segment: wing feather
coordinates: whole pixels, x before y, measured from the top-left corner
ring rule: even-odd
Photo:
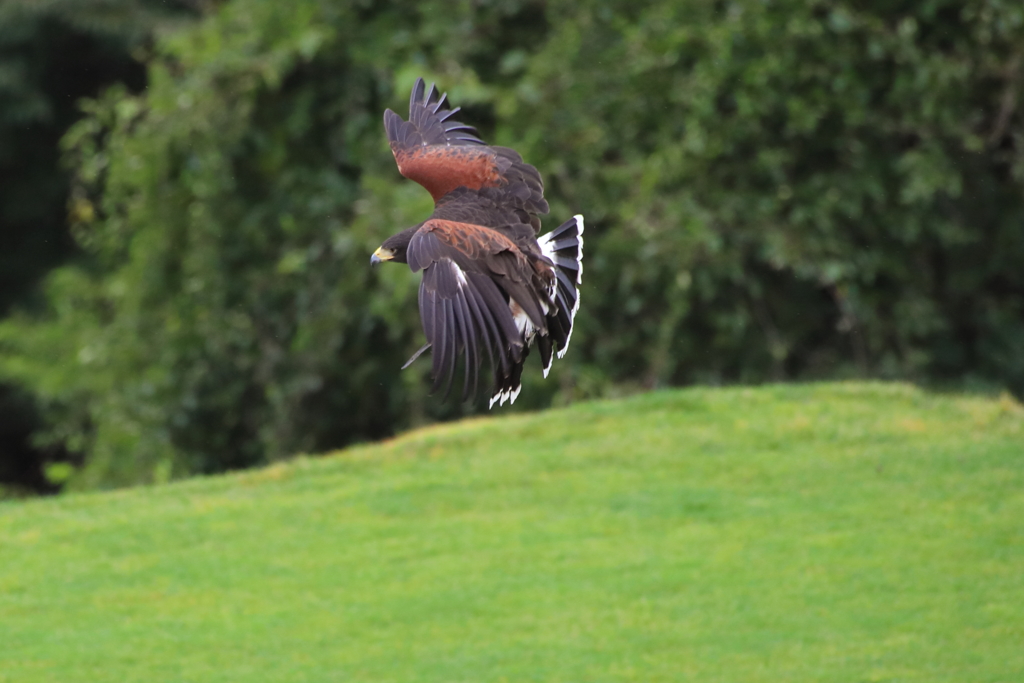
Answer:
[[[384,121],[386,133],[401,174],[421,184],[429,191],[436,202],[449,193],[462,187],[478,190],[482,188],[496,188],[502,204],[534,215],[547,214],[549,207],[543,196],[543,182],[537,169],[525,163],[518,153],[508,148],[487,146],[476,134],[475,128],[453,119],[459,108],[449,108],[446,94],[439,94],[433,84],[428,89],[421,77],[416,81],[410,96],[409,120],[405,121],[391,109],[385,110]]]
[[[487,278],[474,274],[467,278],[451,259],[443,259],[424,269],[419,296],[421,316],[429,343],[424,348],[432,348],[433,393],[443,389],[446,395],[450,392],[460,353],[465,364],[463,401],[476,394],[479,384],[479,367],[483,361],[480,346],[484,346],[496,378],[509,377],[522,358],[521,345],[507,305],[496,285]]]
[[[500,366],[501,370],[507,373],[508,360],[506,354],[501,352],[503,346],[498,328],[488,308],[482,301],[478,290],[476,286],[469,288],[467,295],[467,302],[470,310],[476,322],[476,328],[483,341],[483,345],[488,355],[492,372],[496,377]],[[471,283],[474,278],[470,277]]]
[[[525,356],[524,343],[509,306],[510,297],[523,297],[527,307],[538,305],[525,294],[526,286],[521,280],[529,277],[530,265],[508,238],[492,230],[466,224],[428,225],[439,221],[429,221],[414,235],[407,252],[407,260],[413,270],[423,272],[419,295],[420,311],[428,346],[432,349],[433,390],[449,392],[461,356],[465,369],[463,396],[475,393],[479,383],[479,368],[483,361],[482,345],[490,361],[496,382],[512,391],[510,384]]]
[[[445,299],[443,302],[444,322],[448,344],[444,358],[444,365],[443,374],[445,378],[445,383],[444,394],[445,400],[450,393],[452,384],[454,378],[456,362],[459,352],[459,340],[456,332],[455,325],[453,305],[453,299]]]
[[[465,290],[461,288],[454,300],[454,316],[459,328],[464,350],[465,370],[463,388],[463,400],[467,399],[476,393],[478,368],[479,364],[477,345],[478,334],[474,327],[474,320],[470,313],[466,300]],[[472,394],[470,389],[472,384]]]

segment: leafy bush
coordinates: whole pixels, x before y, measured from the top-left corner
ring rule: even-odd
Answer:
[[[65,207],[69,185],[67,171],[61,168],[59,141],[70,125],[82,115],[76,103],[81,97],[94,97],[114,81],[139,91],[145,86],[145,66],[131,55],[144,53],[154,33],[170,30],[193,15],[190,0],[5,0],[0,3],[0,234],[3,238],[0,254],[0,316],[6,316],[14,306],[35,311],[44,306],[38,286],[47,271],[74,258],[78,252],[68,232]],[[0,481],[13,485],[5,490],[52,490],[44,474],[43,462],[70,457],[63,448],[34,446],[32,435],[42,424],[33,395],[6,382],[0,385]]]
[[[415,76],[437,79],[490,141],[515,146],[546,175],[553,221],[581,210],[588,217],[583,309],[571,352],[546,385],[531,374],[521,401],[533,408],[635,386],[867,375],[1005,385],[1024,392],[1024,264],[1020,92],[1024,8],[1013,2],[828,3],[656,2],[333,3],[321,0],[280,3],[231,0],[196,27],[162,39],[149,65],[149,89],[143,96],[116,89],[94,102],[63,142],[76,179],[69,210],[88,263],[59,269],[49,279],[46,319],[21,316],[0,326],[0,342],[9,352],[0,372],[32,389],[48,409],[51,438],[87,453],[86,467],[71,480],[77,486],[122,484],[231,468],[386,435],[408,424],[476,410],[427,398],[424,363],[400,375],[397,367],[419,343],[414,277],[400,268],[368,269],[367,256],[384,237],[425,217],[431,206],[425,191],[397,176],[379,122],[384,106],[400,109]]]
[[[557,32],[527,64],[499,110],[528,157],[546,169],[557,199],[588,211],[602,238],[591,252],[584,358],[616,381],[637,379],[649,385],[861,374],[939,380],[977,380],[1024,391],[1024,148],[1021,143],[1021,45],[1024,38],[1024,5],[996,0],[968,2],[753,2],[566,5],[550,19]]]
[[[229,3],[202,25],[164,40],[149,67],[149,90],[139,97],[117,88],[87,106],[88,114],[63,141],[76,176],[69,208],[76,239],[92,257],[86,266],[61,268],[50,277],[47,294],[52,306],[47,321],[16,318],[0,329],[0,340],[12,353],[4,363],[4,374],[32,387],[49,412],[51,430],[42,437],[88,453],[86,466],[73,483],[79,486],[118,485],[246,466],[305,450],[321,450],[357,439],[378,438],[415,419],[448,415],[459,406],[426,406],[424,378],[411,375],[404,386],[398,368],[418,343],[414,280],[398,268],[372,272],[367,257],[385,236],[429,213],[429,199],[416,185],[394,183],[397,175],[381,134],[381,114],[393,92],[381,74],[381,60],[402,63],[419,50],[417,41],[460,29],[451,16],[424,5],[423,13],[444,24],[433,31],[416,16],[393,11],[376,14],[309,1],[289,4]],[[483,15],[455,45],[467,52],[488,41],[478,30],[490,19]],[[357,203],[362,185],[373,195]],[[504,15],[493,9],[495,27]]]

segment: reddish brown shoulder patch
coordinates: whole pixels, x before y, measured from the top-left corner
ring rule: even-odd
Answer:
[[[432,234],[439,240],[473,259],[481,258],[485,255],[507,251],[518,256],[520,253],[518,247],[507,237],[501,233],[489,228],[466,223],[436,219],[431,219],[424,224],[421,230]]]
[[[417,182],[427,189],[435,201],[451,191],[461,186],[476,190],[485,187],[497,186],[501,180],[494,158],[494,153],[485,147],[436,145],[401,149],[392,144],[393,152],[401,175]]]

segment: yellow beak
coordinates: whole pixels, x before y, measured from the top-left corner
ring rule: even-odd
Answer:
[[[395,253],[391,250],[380,246],[373,254],[370,261],[372,265],[376,265],[381,262],[393,259]]]

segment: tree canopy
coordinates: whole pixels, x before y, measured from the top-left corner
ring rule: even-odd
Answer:
[[[383,238],[426,217],[432,205],[425,191],[397,175],[380,126],[384,107],[400,110],[417,75],[436,81],[488,141],[514,147],[544,174],[554,222],[580,212],[588,217],[583,302],[571,350],[546,383],[530,372],[520,401],[528,408],[664,385],[872,376],[1024,391],[1024,130],[1020,108],[1024,5],[1000,0],[889,2],[517,1],[440,3],[227,0],[188,26],[158,34],[144,60],[147,88],[115,87],[82,105],[85,114],[61,140],[70,181],[66,214],[82,258],[49,272],[42,311],[21,310],[0,324],[0,377],[32,394],[46,421],[36,441],[60,445],[84,457],[70,482],[79,487],[120,485],[233,468],[388,435],[408,425],[478,410],[427,397],[426,362],[400,373],[401,362],[420,344],[414,276],[399,269],[369,270],[366,259]]]

